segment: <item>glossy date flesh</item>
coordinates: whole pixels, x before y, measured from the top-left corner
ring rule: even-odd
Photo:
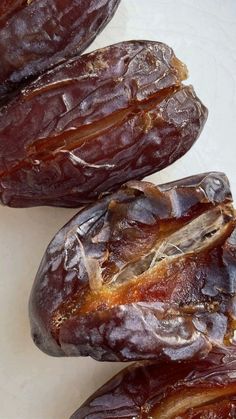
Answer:
[[[0,199],[3,204],[15,207],[42,205],[49,205],[75,207],[92,201],[104,192],[113,190],[128,180],[135,178],[140,179],[169,165],[186,153],[199,136],[207,117],[207,111],[195,94],[193,88],[182,84],[187,75],[186,67],[176,58],[171,48],[162,43],[147,41],[131,41],[114,45],[71,60],[50,71],[22,90],[21,94],[0,111]]]
[[[25,81],[28,77],[32,78],[54,66],[68,58],[83,52],[110,20],[118,7],[121,0],[31,0],[2,0],[0,6],[0,57],[1,61],[0,74],[0,102],[3,98],[7,99],[7,94],[18,87],[22,81]]]
[[[70,419],[113,419],[117,418],[136,419],[231,419],[236,418],[236,360],[233,352],[227,353],[215,351],[204,360],[187,364],[144,363],[135,364],[121,372],[102,387],[92,396],[72,415]]]
[[[236,309],[235,305],[236,245],[235,215],[228,181],[225,174],[214,172],[195,176],[157,187],[150,183],[137,181],[129,182],[113,195],[108,195],[79,212],[54,238],[47,249],[38,271],[30,299],[30,316],[33,339],[40,349],[51,355],[60,356],[90,356],[98,360],[120,361],[156,359],[179,360],[205,357],[215,346],[224,347],[234,345],[234,337]]]

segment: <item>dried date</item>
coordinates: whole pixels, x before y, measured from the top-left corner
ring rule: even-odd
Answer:
[[[2,0],[0,4],[0,27],[3,27],[1,26],[6,25],[7,20],[19,10],[23,7],[27,5],[27,0]]]
[[[18,84],[27,78],[35,76],[68,58],[80,53],[87,48],[112,17],[118,6],[121,0],[15,0],[2,0],[0,7],[0,57],[1,61],[0,74],[0,98],[7,97],[7,93],[18,86]]]
[[[90,356],[98,360],[117,361],[163,359],[181,360],[205,357],[215,346],[222,347],[234,345],[236,306],[236,222],[228,180],[224,174],[215,172],[195,176],[157,187],[150,183],[131,181],[114,194],[105,196],[96,203],[82,210],[54,237],[43,258],[32,290],[30,302],[30,314],[33,339],[40,349],[51,355],[60,356]]]
[[[113,419],[117,418],[136,419],[227,419],[236,417],[236,361],[234,353],[227,353],[215,351],[204,360],[192,363],[178,364],[151,363],[135,364],[122,371],[102,387],[92,396],[72,415],[71,419]]]
[[[42,205],[50,205],[74,207],[95,200],[102,192],[113,190],[126,181],[134,178],[139,179],[169,165],[186,153],[198,137],[207,118],[207,110],[194,93],[193,88],[182,84],[187,74],[186,68],[175,56],[171,48],[161,43],[145,41],[131,41],[114,45],[71,60],[46,73],[26,88],[22,90],[21,94],[0,111],[0,199],[3,204],[15,207]]]

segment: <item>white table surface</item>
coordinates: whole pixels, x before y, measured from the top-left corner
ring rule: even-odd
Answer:
[[[84,400],[117,371],[122,368],[122,364],[99,363],[87,358],[59,359],[50,358],[35,347],[30,336],[27,308],[29,293],[40,261],[47,244],[60,227],[75,214],[77,210],[58,209],[52,208],[12,209],[0,207],[0,305],[1,309],[0,322],[0,419],[67,419]],[[150,178],[158,183],[168,181],[205,171],[216,170],[225,171],[229,177],[234,195],[236,198],[236,0],[122,0],[115,17],[90,48],[90,50],[124,40],[135,39],[147,39],[163,41],[173,47],[177,56],[187,64],[191,76],[190,80],[199,96],[209,109],[209,118],[204,131],[197,143],[187,155],[170,167]]]

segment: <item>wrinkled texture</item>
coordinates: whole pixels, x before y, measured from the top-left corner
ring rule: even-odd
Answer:
[[[204,360],[192,363],[170,364],[151,363],[135,364],[122,371],[102,387],[92,396],[72,415],[71,419],[152,419],[234,419],[236,415],[236,360],[233,352],[227,354],[219,351],[215,351]]]
[[[23,90],[21,94],[0,112],[0,199],[3,204],[15,207],[42,205],[52,205],[74,207],[93,201],[103,192],[113,190],[126,181],[134,178],[139,179],[169,165],[186,153],[200,134],[207,117],[207,111],[196,96],[192,87],[186,87],[181,84],[187,73],[186,67],[175,57],[173,51],[163,43],[144,41],[131,41],[114,45],[74,59],[45,74]]]
[[[23,7],[27,6],[27,0],[2,0],[0,4],[0,27],[1,27],[6,24],[7,20],[8,19]]]
[[[16,0],[1,0],[0,9],[0,59],[1,63],[0,72],[0,99],[6,96],[8,92],[18,87],[19,83],[25,80],[26,78],[35,76],[70,57],[83,52],[110,20],[119,5],[120,0]]]
[[[30,298],[30,316],[33,339],[40,349],[51,355],[60,356],[91,356],[98,360],[117,361],[160,359],[180,360],[204,357],[215,346],[229,346],[234,344],[236,277],[236,240],[235,217],[228,180],[224,174],[216,172],[198,175],[157,187],[150,183],[137,181],[129,182],[113,195],[109,195],[81,211],[64,227],[58,232],[48,247],[39,268]]]

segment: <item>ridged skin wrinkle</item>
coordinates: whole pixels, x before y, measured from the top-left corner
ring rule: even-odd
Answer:
[[[236,361],[234,351],[226,352],[215,349],[206,359],[191,363],[172,363],[168,364],[162,363],[137,363],[123,370],[103,386],[93,395],[72,415],[70,419],[181,419],[232,419],[236,417]],[[198,400],[193,398],[199,395]],[[172,411],[178,411],[178,415]],[[194,408],[189,406],[195,404]]]
[[[27,0],[2,0],[0,4],[0,26],[1,26],[5,25],[7,20],[15,13],[21,9],[21,8],[26,6],[27,4]]]
[[[19,87],[20,83],[26,79],[34,77],[72,56],[80,54],[88,47],[113,16],[121,0],[37,0],[25,1],[15,0],[13,1],[4,1],[0,6],[0,56],[1,60],[0,75],[0,100],[13,90]]]
[[[156,186],[148,182],[131,181],[114,194],[105,196],[96,203],[83,209],[64,227],[58,232],[48,247],[39,268],[31,294],[30,303],[30,318],[33,339],[41,350],[53,356],[90,356],[101,361],[123,361],[155,359],[182,360],[204,357],[215,346],[226,347],[234,344],[235,299],[236,247],[235,215],[228,180],[224,174],[213,172],[194,176],[164,185]]]
[[[76,207],[97,199],[101,193],[114,190],[129,179],[140,179],[169,165],[186,153],[199,136],[207,118],[207,110],[197,97],[192,87],[182,85],[182,81],[187,75],[185,66],[175,57],[172,49],[162,43],[147,41],[130,41],[107,47],[71,60],[46,73],[28,86],[0,112],[0,200],[3,204],[15,207],[23,207],[41,205]]]

